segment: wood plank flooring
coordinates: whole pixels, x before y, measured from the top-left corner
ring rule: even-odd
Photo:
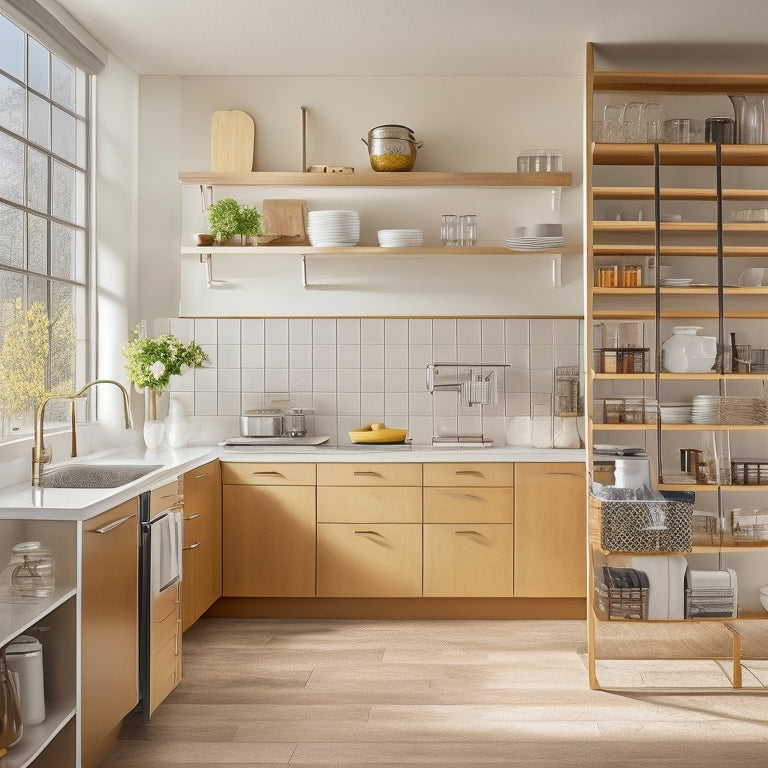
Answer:
[[[754,695],[768,683],[768,663],[750,662],[743,679],[752,692],[732,692],[722,666],[712,661],[600,661],[599,669],[602,685],[710,685],[707,691],[589,691],[585,664],[586,628],[584,621],[506,621],[284,620],[202,619],[184,635],[184,679],[146,725],[140,712],[127,717],[118,745],[104,768],[135,768],[323,766],[411,768],[415,765],[441,766],[539,768],[562,766],[601,768],[687,768],[722,765],[731,768],[756,768],[768,765],[768,695]]]

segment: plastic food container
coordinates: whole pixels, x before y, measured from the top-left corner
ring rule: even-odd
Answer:
[[[563,170],[562,157],[562,153],[558,150],[534,149],[536,150],[528,150],[517,156],[517,168],[518,172],[526,173],[531,172],[559,172]]]

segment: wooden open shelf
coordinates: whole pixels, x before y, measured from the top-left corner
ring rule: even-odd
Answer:
[[[593,143],[592,159],[593,165],[654,165],[654,144],[649,144]],[[660,162],[665,165],[714,166],[716,159],[716,144],[659,144]],[[768,165],[768,145],[757,145],[736,144],[722,145],[722,166],[757,166]]]
[[[608,71],[598,70],[593,73],[593,90],[597,92],[602,91],[635,92],[720,94],[721,93],[765,93],[768,89],[768,74],[756,73],[669,72],[651,71]]]

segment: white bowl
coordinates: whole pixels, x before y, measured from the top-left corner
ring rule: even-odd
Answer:
[[[768,612],[768,584],[763,586],[759,587],[759,593],[760,601],[764,609]]]

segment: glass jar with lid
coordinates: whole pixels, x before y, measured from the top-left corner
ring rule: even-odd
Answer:
[[[10,567],[10,586],[11,594],[27,597],[47,597],[52,594],[55,581],[54,562],[51,550],[37,541],[20,542],[12,548]]]

